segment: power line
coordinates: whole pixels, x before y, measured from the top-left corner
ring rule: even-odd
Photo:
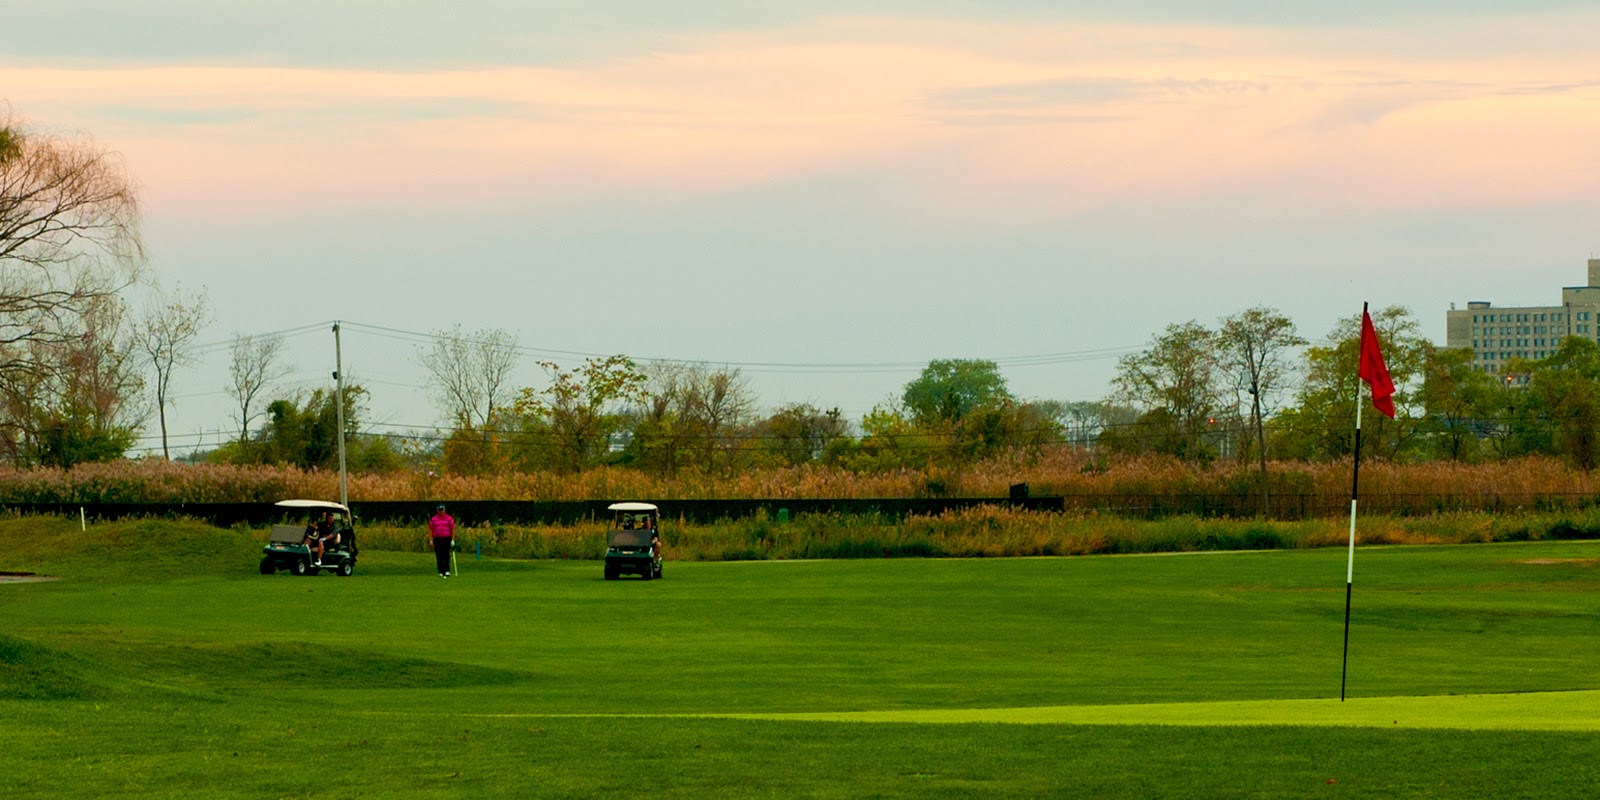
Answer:
[[[248,336],[256,340],[271,339],[288,339],[297,338],[323,329],[332,323],[313,323],[292,328],[253,334],[242,334],[232,339],[215,341],[196,345],[195,352],[200,355],[204,355],[224,350],[231,349],[239,337]]]
[[[646,363],[691,365],[708,363],[760,372],[830,372],[853,373],[892,372],[921,369],[928,365],[922,361],[833,362],[734,361],[711,359],[691,359],[657,356],[628,356],[635,361]],[[1031,355],[1005,356],[986,359],[1000,366],[1041,366],[1113,358],[1145,348],[1141,345]],[[365,332],[378,337],[418,343],[431,343],[443,339],[443,335],[347,321],[340,323],[347,328]],[[511,349],[521,354],[586,358],[603,358],[616,354],[546,348],[517,345]]]

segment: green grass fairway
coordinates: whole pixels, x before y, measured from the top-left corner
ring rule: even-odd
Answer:
[[[57,582],[0,585],[0,796],[11,797],[1202,797],[1600,797],[1600,542],[1568,542],[1364,549],[1358,552],[1348,702],[1338,702],[1345,557],[1343,550],[1051,559],[668,563],[664,581],[603,581],[598,562],[462,562],[463,576],[441,581],[427,556],[367,551],[352,578],[256,575],[257,544],[245,534],[181,522],[132,522],[78,530],[75,520],[0,520],[0,569],[59,575]]]

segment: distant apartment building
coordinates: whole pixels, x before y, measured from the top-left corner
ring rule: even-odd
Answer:
[[[1465,310],[1452,309],[1447,312],[1447,347],[1472,349],[1474,368],[1487,372],[1500,372],[1506,362],[1515,357],[1538,359],[1550,355],[1564,337],[1577,335],[1600,343],[1600,259],[1592,258],[1587,261],[1587,285],[1563,288],[1561,306],[1497,307],[1486,301],[1469,301]]]

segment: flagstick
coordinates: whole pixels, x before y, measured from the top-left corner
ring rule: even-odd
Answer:
[[[1347,586],[1344,628],[1344,641],[1341,671],[1341,702],[1345,701],[1351,608],[1353,589],[1353,567],[1356,531],[1356,520],[1361,440],[1362,398],[1358,380],[1355,394],[1356,410],[1356,421],[1354,447],[1354,465],[1353,470],[1347,574]],[[1364,303],[1362,314],[1366,314],[1366,304]]]

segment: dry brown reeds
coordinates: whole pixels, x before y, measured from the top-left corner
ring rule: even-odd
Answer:
[[[509,472],[486,476],[433,475],[417,472],[350,476],[350,496],[356,500],[487,500],[720,499],[1006,497],[1012,484],[1027,483],[1033,496],[1067,496],[1069,505],[1140,513],[1173,498],[1201,498],[1200,505],[1175,507],[1204,514],[1213,500],[1222,514],[1248,514],[1259,504],[1260,476],[1256,466],[1223,461],[1204,466],[1163,458],[1097,459],[1077,450],[1058,450],[1030,456],[1014,455],[987,460],[963,469],[934,467],[862,473],[820,466],[764,469],[724,476],[685,472],[670,476],[610,465],[574,474]],[[296,468],[182,464],[143,460],[80,465],[70,470],[0,468],[0,503],[134,503],[263,502],[289,497],[336,497],[337,474]],[[1545,457],[1479,464],[1437,462],[1418,464],[1364,463],[1361,472],[1362,508],[1375,513],[1420,514],[1451,510],[1512,510],[1586,505],[1600,488],[1594,475]],[[1296,516],[1329,516],[1348,506],[1350,471],[1349,463],[1275,462],[1270,465],[1269,498],[1280,514],[1298,505]]]

